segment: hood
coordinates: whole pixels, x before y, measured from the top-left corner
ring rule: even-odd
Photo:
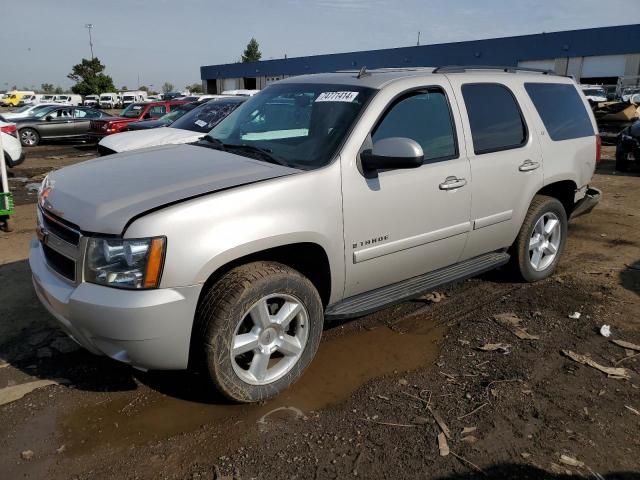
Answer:
[[[147,147],[194,142],[205,135],[202,133],[180,129],[161,127],[162,128],[134,131],[129,131],[111,135],[106,137],[100,141],[100,145],[116,152],[123,152]]]
[[[121,234],[129,221],[134,217],[153,209],[197,196],[250,183],[288,175],[300,172],[299,170],[260,161],[209,148],[190,145],[175,145],[141,150],[129,153],[99,158],[64,168],[50,173],[44,190],[44,208],[87,231],[108,234]]]

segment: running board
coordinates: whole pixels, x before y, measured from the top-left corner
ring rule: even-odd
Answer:
[[[325,312],[325,317],[329,320],[336,320],[350,318],[365,315],[395,304],[415,298],[437,287],[470,278],[503,265],[509,261],[509,253],[495,252],[476,257],[456,264],[390,285],[356,295],[329,306]]]

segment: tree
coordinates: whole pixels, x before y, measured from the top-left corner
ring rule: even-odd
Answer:
[[[64,93],[64,90],[61,88],[63,87],[57,86],[53,92],[55,94],[60,94]]]
[[[45,93],[50,94],[54,92],[54,88],[53,84],[46,83],[42,83],[44,84],[41,84],[41,89],[43,93]]]
[[[169,82],[165,82],[162,86],[162,90],[165,94],[173,91],[174,89],[174,85]]]
[[[187,85],[185,88],[189,91],[194,94],[197,93],[203,93],[203,89],[201,84],[197,83],[195,83],[191,85]]]
[[[129,90],[127,86],[125,85],[123,86],[122,86],[120,90],[123,91],[127,91]]]
[[[144,91],[148,93],[149,91],[149,87],[148,87],[144,85],[137,88],[141,91]]]
[[[243,63],[260,61],[262,55],[259,49],[259,44],[255,38],[252,37],[242,55],[242,61]]]
[[[80,64],[73,65],[71,73],[66,76],[77,83],[71,89],[73,93],[84,95],[94,94],[95,95],[115,90],[112,78],[104,73],[105,67],[97,57],[90,60],[83,58]]]

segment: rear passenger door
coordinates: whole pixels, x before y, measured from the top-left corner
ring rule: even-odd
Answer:
[[[471,231],[461,259],[467,259],[511,245],[517,235],[532,198],[543,185],[543,169],[541,152],[536,132],[527,121],[531,114],[526,105],[517,100],[527,95],[522,84],[513,74],[505,74],[500,82],[488,82],[485,75],[452,75],[448,76],[454,86],[464,121],[465,138],[470,161],[472,182]]]
[[[65,107],[49,113],[45,116],[45,120],[39,127],[40,133],[42,138],[70,136],[74,135],[73,111],[73,107]]]

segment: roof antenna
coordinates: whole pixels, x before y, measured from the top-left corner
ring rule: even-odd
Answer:
[[[357,78],[359,79],[370,74],[367,70],[366,66],[363,66],[359,71]]]

